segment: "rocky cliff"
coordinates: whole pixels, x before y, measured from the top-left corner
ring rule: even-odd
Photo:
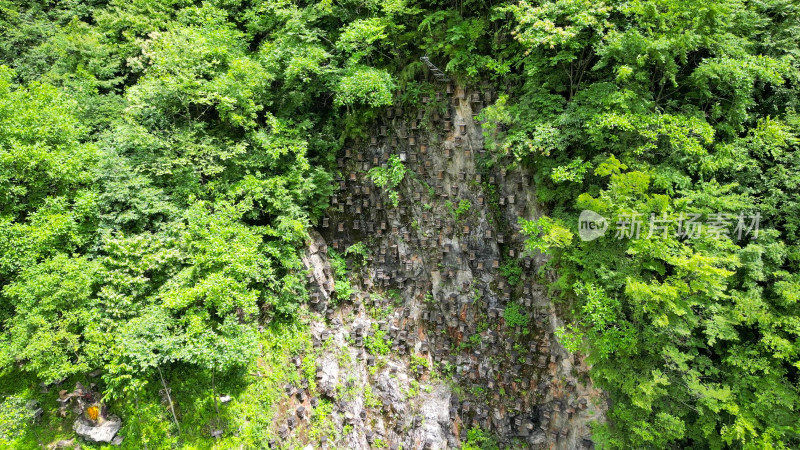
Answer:
[[[514,448],[592,448],[589,423],[603,420],[606,406],[602,393],[591,385],[583,358],[565,351],[555,336],[560,313],[539,281],[543,257],[525,253],[517,218],[535,219],[539,212],[529,178],[511,161],[492,161],[485,148],[478,112],[497,97],[491,88],[465,89],[440,82],[435,92],[419,95],[420,109],[388,107],[366,142],[352,142],[337,161],[340,172],[328,215],[321,221],[304,258],[312,288],[312,308],[320,314],[312,325],[315,344],[320,349],[314,394],[331,398],[335,402],[337,427],[345,433],[342,443],[318,439],[323,446],[347,448],[459,448],[473,426],[497,436],[503,445]],[[285,413],[275,426],[288,443],[303,434],[303,418],[316,401],[288,386]],[[408,172],[396,190],[397,205],[369,179],[368,170],[384,164],[396,154]],[[348,254],[348,280],[336,280],[329,253],[341,254],[357,243],[360,251]],[[317,443],[314,437],[305,436],[297,442]],[[343,294],[341,287],[347,285],[352,295]]]

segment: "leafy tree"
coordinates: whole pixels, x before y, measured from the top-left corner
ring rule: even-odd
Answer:
[[[0,358],[4,367],[22,361],[24,370],[35,374],[48,383],[61,380],[70,375],[91,371],[101,363],[102,342],[97,342],[94,335],[92,297],[96,291],[98,282],[97,276],[98,264],[83,258],[71,258],[62,254],[25,269],[19,275],[19,280],[8,285],[3,290],[3,295],[13,306],[15,314],[5,322],[4,341]]]
[[[487,116],[510,127],[504,136],[489,136],[499,154],[511,154],[534,170],[540,199],[550,205],[551,215],[522,225],[531,236],[530,249],[552,253],[551,266],[559,270],[555,286],[572,306],[574,320],[560,335],[573,349],[586,351],[593,365],[592,378],[609,392],[614,403],[608,425],[595,436],[610,447],[647,446],[791,446],[797,443],[797,421],[791,417],[800,399],[795,380],[797,373],[797,312],[783,290],[794,283],[795,262],[783,255],[794,253],[793,227],[772,201],[797,189],[792,182],[764,191],[764,179],[777,180],[783,177],[749,177],[746,173],[780,165],[783,173],[794,164],[778,155],[796,146],[797,71],[787,47],[760,46],[760,35],[787,34],[782,14],[788,13],[782,2],[751,4],[723,1],[698,6],[672,2],[645,1],[621,3],[545,2],[504,7],[517,21],[516,38],[527,51],[522,63],[527,75],[517,92],[518,99],[499,102]],[[622,219],[640,213],[642,235],[613,236],[583,242],[574,234],[580,210],[593,210],[613,223],[610,233],[620,234]],[[705,222],[728,217],[721,231],[688,236],[674,228],[649,234],[651,222],[663,218],[676,223],[690,216]],[[736,236],[737,216],[758,212],[766,217],[758,236]],[[762,15],[766,11],[780,12],[774,21]],[[754,139],[761,151],[748,150]]]
[[[0,360],[3,367],[20,364],[23,369],[51,382],[91,368],[99,361],[90,337],[92,309],[91,299],[97,289],[97,263],[87,257],[73,254],[85,251],[91,242],[96,224],[96,194],[93,187],[97,150],[94,145],[81,143],[86,131],[72,113],[76,103],[51,85],[36,83],[27,88],[12,83],[14,72],[5,67],[0,67],[0,173],[0,286],[2,334],[0,341]]]

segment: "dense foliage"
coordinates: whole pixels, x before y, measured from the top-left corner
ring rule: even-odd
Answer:
[[[388,72],[361,63],[370,54],[360,37],[374,30],[352,23],[333,45],[325,35],[345,25],[337,23],[324,33],[316,25],[336,16],[336,9],[322,5],[304,8],[286,3],[230,4],[143,1],[100,4],[78,2],[55,6],[45,2],[3,2],[3,42],[0,75],[0,277],[2,337],[0,341],[0,367],[47,384],[102,368],[106,399],[134,400],[152,382],[167,384],[163,373],[225,373],[248,366],[258,353],[258,326],[266,321],[295,321],[303,299],[305,278],[299,256],[309,228],[326,206],[332,187],[329,167],[342,137],[332,120],[340,110],[386,105],[394,85]]]
[[[799,445],[800,285],[797,208],[800,131],[798,84],[800,80],[798,4],[780,1],[725,1],[699,2],[666,1],[521,3],[505,9],[517,19],[514,35],[527,52],[521,63],[526,76],[516,98],[492,111],[496,119],[511,126],[497,147],[515,155],[535,170],[540,198],[552,207],[550,217],[525,223],[533,248],[549,251],[560,279],[551,287],[570,302],[574,320],[561,333],[566,343],[589,354],[593,379],[608,391],[613,402],[607,427],[594,437],[614,447],[795,447]],[[587,242],[578,238],[578,218],[582,209],[602,214],[611,225],[607,236]]]
[[[607,391],[612,402],[607,424],[596,429],[596,442],[611,448],[800,447],[800,270],[800,201],[800,90],[800,8],[794,0],[630,1],[547,0],[512,2],[416,0],[317,2],[238,0],[77,0],[66,2],[0,0],[0,377],[21,390],[102,369],[104,395],[130,412],[162,410],[154,386],[183,377],[200,385],[253,364],[265,339],[258,325],[295,328],[302,320],[305,275],[298,254],[331,195],[335,156],[345,139],[365,137],[371,120],[401,86],[400,105],[431,89],[420,56],[428,56],[462,84],[489,82],[504,91],[498,103],[482,113],[494,164],[520,164],[529,171],[548,216],[523,224],[531,250],[548,252],[559,279],[550,287],[571,313],[561,341],[590,356],[593,380]],[[26,413],[11,392],[1,392],[0,442],[13,439]],[[602,238],[583,242],[577,234],[580,210],[591,210],[607,218],[613,228]],[[166,446],[180,430],[157,420],[135,422],[128,416],[143,444],[157,436]],[[395,159],[369,175],[395,199],[406,169]],[[719,221],[715,232],[692,233],[668,227],[647,233],[653,219]],[[642,234],[615,239],[615,223],[638,213]],[[738,216],[760,214],[760,231],[738,228]],[[502,270],[518,281],[522,269],[509,260]],[[517,303],[504,316],[524,327]],[[263,438],[245,434],[240,445],[263,446]],[[475,447],[492,440],[476,431],[470,435]],[[253,405],[269,407],[268,394],[253,395]],[[269,419],[251,419],[255,430]],[[271,342],[277,358],[282,342]]]

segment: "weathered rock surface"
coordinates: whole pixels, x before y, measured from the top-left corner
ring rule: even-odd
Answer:
[[[319,394],[335,401],[334,426],[345,435],[335,445],[350,448],[458,448],[475,425],[499,437],[507,447],[570,449],[591,447],[589,422],[603,420],[606,407],[603,393],[589,383],[584,358],[566,351],[554,334],[560,323],[558,310],[550,300],[537,275],[545,259],[541,254],[525,254],[518,218],[534,219],[541,214],[528,176],[521,169],[507,170],[508,161],[496,161],[484,149],[480,124],[475,119],[476,112],[495,97],[490,89],[468,92],[455,87],[451,98],[443,92],[418,112],[391,107],[369,141],[348,147],[338,162],[342,174],[330,208],[302,259],[309,269],[313,309],[322,314],[312,325],[315,344],[326,347],[317,361],[316,383]],[[336,298],[334,279],[327,256],[327,245],[340,252],[361,241],[370,249],[363,267],[352,267],[351,283],[356,293],[347,299]],[[398,187],[400,202],[397,208],[365,175],[370,168],[385,164],[390,154],[397,154],[412,174]],[[383,336],[391,350],[386,354],[371,352],[365,342]],[[506,323],[505,310],[511,306],[519,312],[523,325]],[[506,279],[499,269],[502,264],[521,268],[516,280]],[[285,428],[286,435],[302,436],[302,422]],[[454,212],[462,199],[470,204],[466,211]]]
[[[100,419],[101,423],[95,424],[81,416],[76,419],[73,425],[74,432],[82,438],[94,443],[111,443],[114,439],[122,424],[121,419],[115,416],[111,416],[106,419]]]
[[[312,293],[312,305],[318,308],[319,312],[324,312],[334,290],[334,281],[330,265],[327,254],[327,245],[321,235],[315,231],[311,231],[310,234],[311,239],[304,253],[301,258],[305,266],[309,271],[308,278],[312,285],[316,288]]]

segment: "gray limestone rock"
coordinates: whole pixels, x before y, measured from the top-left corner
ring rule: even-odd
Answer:
[[[100,419],[100,423],[95,424],[80,415],[73,424],[73,428],[77,435],[84,439],[93,443],[111,443],[121,426],[122,422],[117,416],[111,416],[106,419]]]

